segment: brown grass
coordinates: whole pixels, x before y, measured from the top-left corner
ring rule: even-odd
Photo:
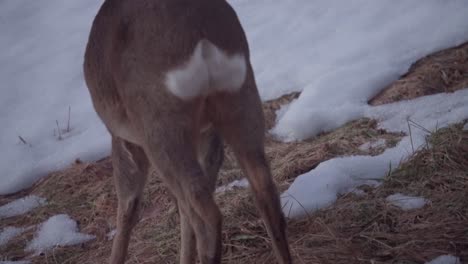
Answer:
[[[363,197],[350,194],[341,196],[332,206],[316,212],[308,218],[299,220],[290,220],[288,229],[292,250],[296,263],[421,263],[440,254],[449,253],[468,259],[468,141],[468,135],[457,125],[437,132],[429,139],[434,148],[421,150],[399,169],[386,178],[378,188],[360,187],[367,193]],[[33,237],[34,229],[16,238],[9,244],[0,248],[0,255],[3,259],[14,260],[29,259],[34,263],[105,263],[110,253],[111,242],[105,235],[115,227],[116,198],[112,181],[111,161],[107,158],[97,162],[89,163],[78,162],[66,170],[53,173],[29,189],[10,196],[0,196],[0,205],[28,194],[35,194],[47,199],[49,204],[26,215],[1,220],[0,227],[38,225],[52,215],[66,213],[79,222],[80,231],[98,236],[94,241],[71,247],[60,247],[43,255],[31,258],[30,253],[22,251],[26,244]],[[302,142],[282,143],[267,136],[266,149],[277,184],[282,191],[299,175],[317,166],[320,162],[340,155],[363,154],[375,155],[398,142],[402,135],[390,134],[378,129],[374,120],[363,119],[351,122],[336,130]],[[179,244],[178,215],[158,176],[150,177],[145,193],[142,219],[135,229],[131,242],[128,263],[176,263]],[[215,195],[224,216],[223,239],[223,263],[274,263],[269,240],[261,223],[248,190],[242,189]],[[435,55],[415,64],[398,86],[403,97],[383,95],[383,102],[412,97],[404,92],[424,85],[417,81],[410,81],[420,69],[433,67],[424,65],[457,65],[466,59],[467,44],[443,53],[452,64],[444,64],[444,59]],[[420,195],[431,200],[430,204],[420,209],[404,212],[386,203],[385,196],[395,192]],[[218,186],[243,176],[231,153],[227,150],[225,163],[220,174]],[[274,123],[276,110],[300,95],[295,93],[264,104],[267,127],[271,128]],[[448,90],[461,84],[467,72],[463,68],[445,76],[464,76],[460,78],[450,77],[447,82]],[[358,149],[361,144],[386,138],[386,146],[364,152]],[[424,80],[435,80],[432,70],[420,70]]]
[[[412,65],[406,74],[402,76],[399,80],[393,83],[384,89],[376,96],[370,100],[370,104],[378,105],[403,100],[412,99],[421,96],[444,92],[451,92],[468,87],[468,43],[463,44],[453,48],[440,51],[419,60]]]
[[[468,256],[468,132],[462,130],[460,124],[438,131],[428,139],[432,147],[420,151],[384,180],[381,186],[375,189],[362,187],[366,192],[366,196],[347,195],[341,196],[333,206],[315,213],[311,218],[292,222],[290,226],[293,241],[300,241],[299,254],[305,263],[422,263],[442,254],[454,254],[466,261]],[[387,196],[397,192],[425,197],[431,201],[429,205],[417,210],[403,211],[385,202]]]
[[[461,130],[462,124],[438,131],[429,140],[433,148],[423,149],[384,180],[379,188],[360,187],[367,193],[363,196],[349,194],[341,196],[334,205],[313,214],[307,219],[289,221],[290,244],[297,263],[373,263],[410,263],[421,263],[440,254],[450,253],[468,259],[468,171],[468,132]],[[105,263],[109,253],[111,244],[106,235],[114,226],[116,200],[111,181],[111,162],[107,159],[96,163],[88,164],[80,163],[62,172],[53,174],[34,188],[32,193],[46,197],[49,201],[49,205],[26,216],[6,220],[1,226],[13,225],[18,226],[37,224],[56,213],[67,213],[79,221],[82,232],[95,234],[98,238],[93,242],[73,247],[59,248],[45,255],[34,258],[32,263]],[[223,263],[274,263],[269,240],[258,217],[248,190],[236,190],[215,196],[224,216],[223,242],[224,246]],[[145,194],[145,212],[140,223],[136,228],[131,242],[129,263],[175,263],[178,251],[178,218],[173,206],[165,194],[165,189],[156,177],[152,177]],[[430,204],[421,209],[404,211],[385,203],[385,196],[396,192],[422,196],[430,200]],[[23,251],[24,245],[33,236],[31,232],[1,249],[0,253],[10,259],[21,259],[26,255]]]
[[[2,204],[27,194],[34,194],[45,198],[49,201],[48,205],[25,216],[2,220],[0,227],[12,226],[27,226],[39,224],[54,214],[65,213],[78,221],[82,232],[97,235],[97,240],[79,246],[59,248],[48,254],[33,258],[33,263],[103,263],[109,254],[111,243],[105,235],[115,227],[116,198],[112,181],[112,166],[109,158],[93,163],[78,162],[68,169],[51,174],[30,189],[14,195],[0,198]],[[296,176],[313,168],[321,161],[340,155],[349,154],[376,154],[382,152],[383,148],[366,153],[358,149],[361,144],[381,138],[386,138],[389,146],[396,144],[402,135],[390,134],[376,128],[376,122],[368,119],[362,119],[350,123],[334,131],[303,142],[287,143],[278,142],[270,137],[267,138],[266,151],[271,163],[275,179],[281,189],[285,189]],[[145,192],[144,205],[145,209],[140,223],[136,228],[131,242],[129,263],[174,263],[178,250],[178,217],[162,183],[156,175],[150,179]],[[223,235],[225,246],[225,260],[231,260],[233,264],[239,261],[250,261],[252,251],[244,255],[241,249],[245,247],[255,251],[270,255],[270,249],[251,197],[246,189],[236,192],[229,192],[218,196],[217,201],[222,209],[225,218]],[[0,254],[11,260],[25,258],[29,253],[23,251],[25,244],[33,237],[34,229],[0,249]],[[226,159],[219,177],[218,186],[242,177],[242,173],[229,149],[226,149]],[[264,106],[267,123],[275,118],[274,112],[283,104],[295,98],[299,94],[293,94],[270,102],[266,102]],[[254,249],[254,244],[263,246]]]

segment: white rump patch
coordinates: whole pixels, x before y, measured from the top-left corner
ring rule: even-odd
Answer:
[[[247,67],[245,57],[243,54],[228,55],[223,51],[207,40],[201,40],[197,45],[193,53],[188,61],[177,68],[166,73],[166,85],[171,93],[182,99],[190,99],[200,95],[208,94],[215,91],[223,91],[234,92],[239,90],[244,82],[246,77]]]

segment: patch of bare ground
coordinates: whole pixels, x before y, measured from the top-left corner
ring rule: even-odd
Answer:
[[[468,42],[459,46],[437,52],[421,59],[414,63],[405,75],[384,89],[377,95],[368,102],[372,105],[379,105],[402,100],[407,100],[426,95],[444,92],[451,92],[468,87]]]

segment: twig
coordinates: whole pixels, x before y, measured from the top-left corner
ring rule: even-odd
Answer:
[[[60,129],[59,124],[57,119],[56,122],[58,133],[58,140],[62,140],[61,132]]]
[[[18,135],[18,137],[22,143],[31,147],[33,146],[25,140],[22,136]]]
[[[414,126],[429,134],[433,133],[432,132],[426,128],[412,120],[408,118],[408,121]],[[437,124],[438,126],[438,121]]]
[[[311,216],[306,209],[293,195],[289,194],[288,193],[288,197],[292,198],[303,210],[308,219],[311,219]],[[293,203],[291,203],[291,207],[289,208],[288,217],[289,218],[290,213],[293,206]]]
[[[415,152],[414,147],[412,133],[410,122],[409,116],[407,119],[407,125],[408,125],[410,140],[413,154]]]
[[[23,139],[19,134],[18,136],[19,138],[23,144],[27,145],[27,143],[25,139]]]
[[[391,176],[392,172],[392,164],[390,160],[389,165],[389,167],[386,178],[389,178]]]
[[[68,113],[67,129],[66,131],[67,133],[70,132],[70,127],[71,111],[71,106],[69,106]]]

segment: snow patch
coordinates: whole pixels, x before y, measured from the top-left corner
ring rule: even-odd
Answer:
[[[364,191],[360,189],[355,189],[350,192],[356,195],[357,196],[361,196],[359,197],[365,196],[368,194]]]
[[[66,167],[78,158],[84,161],[95,160],[110,154],[110,138],[106,129],[94,111],[90,97],[84,82],[82,71],[83,56],[92,20],[103,1],[85,0],[65,3],[59,0],[51,0],[46,3],[32,2],[21,0],[0,0],[0,31],[2,35],[0,45],[1,50],[0,57],[1,64],[0,77],[2,84],[0,91],[0,123],[2,127],[0,135],[0,166],[1,170],[0,181],[0,195],[12,193],[28,187],[49,172]],[[68,113],[71,106],[70,129],[67,133]],[[58,140],[57,121],[62,135],[62,140]]]
[[[57,246],[67,246],[74,245],[86,242],[95,238],[95,236],[86,234],[80,233],[78,231],[77,223],[66,214],[59,214],[51,217],[41,225],[40,229],[37,233],[34,239],[27,245],[26,250],[35,252],[35,254],[39,254]]]
[[[215,192],[217,193],[221,193],[232,190],[235,188],[247,188],[249,185],[248,179],[244,178],[240,180],[235,180],[230,183],[227,184],[216,188]]]
[[[412,120],[424,129],[412,128],[411,138],[407,135],[393,148],[386,149],[382,154],[375,156],[354,156],[334,158],[321,163],[313,170],[298,176],[281,198],[285,215],[289,217],[299,217],[307,213],[329,205],[336,200],[337,195],[348,192],[362,184],[377,184],[376,179],[380,179],[386,175],[389,170],[399,166],[400,162],[408,157],[425,144],[428,132],[458,122],[468,117],[468,89],[463,89],[450,94],[438,94],[401,102],[374,107],[366,107],[365,116],[379,121],[379,128],[385,129],[390,132],[400,132],[404,131],[408,134],[408,120]]]
[[[379,1],[359,0],[343,4],[340,0],[305,2],[298,0],[289,0],[276,4],[267,12],[244,11],[243,7],[238,9],[241,20],[243,19],[251,45],[253,63],[261,93],[264,99],[275,98],[281,92],[302,90],[300,97],[294,102],[272,130],[273,134],[285,141],[302,140],[337,128],[345,123],[363,116],[366,103],[382,89],[407,71],[412,63],[430,53],[460,44],[468,39],[467,15],[468,11],[468,1],[452,1],[448,4],[435,0],[426,1],[424,6],[410,1],[396,3],[390,0]],[[245,8],[253,9],[263,1],[245,1]],[[263,15],[272,19],[270,14],[275,14],[273,21],[262,24]],[[282,41],[268,42],[268,33]],[[249,26],[254,21],[257,28]],[[278,30],[286,26],[289,30]]]
[[[408,210],[417,209],[421,208],[429,202],[424,198],[404,195],[400,193],[396,193],[396,194],[389,195],[386,199],[387,201],[403,210]]]
[[[0,246],[6,245],[10,240],[23,233],[26,229],[27,228],[21,228],[13,227],[7,226],[9,227],[5,227],[0,234]]]
[[[117,229],[114,229],[112,230],[106,234],[106,236],[109,241],[113,239],[115,236],[117,232]]]
[[[377,141],[369,142],[367,142],[358,147],[361,151],[367,151],[378,148],[385,147],[386,145],[386,139],[378,139]]]
[[[46,200],[43,198],[34,195],[31,195],[24,197],[11,202],[0,207],[0,219],[5,218],[7,218],[24,214],[40,206],[42,206],[46,204]]]
[[[461,262],[459,258],[451,255],[441,255],[434,259],[429,262],[426,262],[426,264],[461,264]]]

